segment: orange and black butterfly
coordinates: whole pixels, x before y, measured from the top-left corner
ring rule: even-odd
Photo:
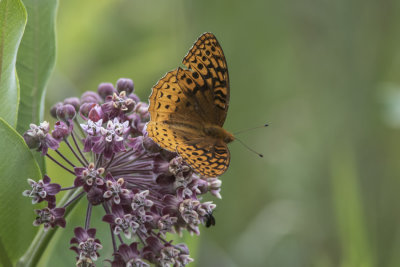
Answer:
[[[220,45],[213,33],[203,33],[198,39],[183,60],[183,64],[188,68],[184,69],[179,67],[167,73],[153,88],[149,99],[150,103],[149,110],[151,119],[147,126],[148,135],[163,148],[178,153],[195,171],[204,176],[213,177],[219,176],[227,170],[230,160],[230,155],[227,145],[235,139],[233,135],[222,128],[228,111],[230,91],[228,69],[224,54]]]

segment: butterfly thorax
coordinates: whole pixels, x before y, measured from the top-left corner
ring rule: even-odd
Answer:
[[[235,137],[230,133],[221,127],[217,125],[215,125],[209,124],[211,125],[207,125],[203,128],[203,132],[208,136],[212,137],[216,139],[222,140],[226,143],[230,143],[230,142],[234,141]]]

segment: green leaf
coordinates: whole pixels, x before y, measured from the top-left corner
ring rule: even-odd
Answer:
[[[6,122],[0,118],[0,146],[3,152],[0,155],[0,219],[0,266],[12,266],[8,264],[11,263],[15,264],[17,260],[27,249],[37,230],[28,222],[33,221],[34,217],[33,209],[30,199],[22,196],[22,192],[29,188],[26,178],[31,178],[37,180],[41,178],[40,170],[30,151],[26,145],[22,137]]]
[[[58,0],[25,0],[24,2],[28,15],[28,19],[24,34],[19,49],[17,59],[17,69],[20,85],[20,105],[18,114],[17,131],[21,134],[28,129],[30,123],[38,124],[43,120],[44,98],[46,86],[50,75],[54,67],[55,61],[55,20]],[[45,172],[45,162],[43,157],[39,153],[35,153],[35,157],[42,171]]]
[[[17,131],[21,134],[28,129],[30,123],[39,124],[43,119],[44,98],[46,85],[55,63],[55,19],[57,7],[57,0],[23,0],[28,14],[28,19],[24,35],[18,52],[17,63],[17,68],[20,84],[20,107],[18,117]]]
[[[18,48],[23,34],[26,22],[26,12],[24,7],[20,0],[2,0],[0,3],[0,96],[0,117],[4,118],[9,124],[15,127],[17,122],[17,117],[19,98],[19,86],[15,69]]]

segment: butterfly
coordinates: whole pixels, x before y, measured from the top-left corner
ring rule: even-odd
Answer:
[[[204,33],[197,40],[182,61],[186,69],[179,67],[169,72],[153,87],[149,102],[150,120],[147,125],[148,136],[152,138],[158,145],[167,150],[176,152],[197,172],[201,175],[209,177],[221,176],[228,168],[230,161],[230,153],[227,145],[236,138],[230,133],[222,128],[228,111],[230,93],[228,69],[223,51],[215,36],[211,33]]]

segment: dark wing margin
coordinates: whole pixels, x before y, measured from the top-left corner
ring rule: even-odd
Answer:
[[[195,171],[204,176],[210,177],[214,177],[222,175],[227,169],[229,165],[230,161],[230,153],[228,148],[226,144],[221,141],[217,141],[213,144],[211,141],[206,139],[196,144],[179,144],[177,147],[177,152]]]
[[[229,105],[230,90],[228,69],[225,57],[221,47],[215,36],[211,33],[204,33],[197,40],[184,58],[182,62],[185,66],[194,72],[200,74],[201,78],[205,81],[206,85],[210,91],[210,99],[214,105],[214,111],[217,125],[223,126],[225,120]]]

